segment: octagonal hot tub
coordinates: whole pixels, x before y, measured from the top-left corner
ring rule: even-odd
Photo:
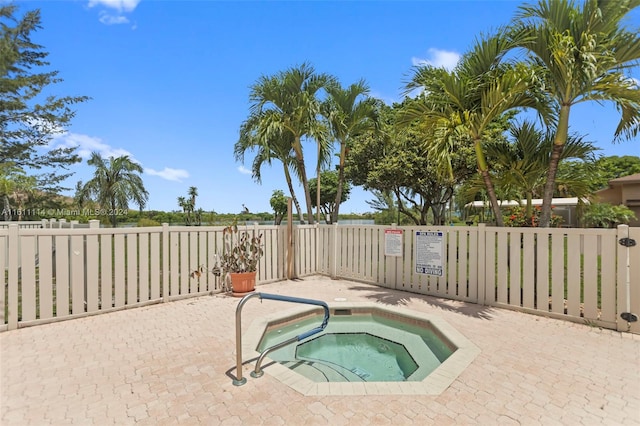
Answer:
[[[351,394],[438,394],[448,387],[479,353],[479,349],[455,329],[439,317],[400,308],[384,306],[372,303],[339,303],[330,305],[331,318],[324,332],[272,352],[267,357],[275,362],[265,364],[264,372],[306,395]],[[254,322],[245,335],[243,352],[255,356],[265,349],[318,326],[322,321],[322,311],[306,307],[284,312]]]

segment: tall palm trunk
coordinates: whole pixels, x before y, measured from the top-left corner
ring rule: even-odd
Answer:
[[[338,172],[338,179],[336,196],[334,209],[332,213],[332,223],[337,223],[338,219],[339,211],[339,207],[341,202],[343,189],[344,175],[344,171],[346,156],[346,143],[340,142],[340,152]]]
[[[532,200],[533,196],[531,191],[527,191],[526,194],[526,202],[525,213],[527,218],[530,219],[533,215],[533,211]]]
[[[117,224],[116,210],[116,206],[115,199],[112,199],[111,204],[111,216],[112,224],[113,228],[116,228]]]
[[[292,201],[296,209],[297,214],[299,218],[300,223],[304,222],[302,211],[300,207],[299,202],[295,194],[290,173],[288,167],[284,163],[284,168],[285,178],[291,195]]]
[[[547,174],[547,178],[544,189],[542,206],[539,227],[549,227],[551,219],[551,205],[555,187],[555,181],[559,164],[568,135],[570,105],[564,103],[560,110],[557,129],[549,162],[549,166]]]
[[[296,137],[293,149],[294,149],[296,160],[298,170],[300,174],[301,181],[305,195],[305,198],[307,210],[307,216],[308,224],[314,224],[315,222],[313,214],[311,197],[309,187],[304,160],[303,152],[302,151],[300,137]]]
[[[478,171],[482,178],[485,185],[491,206],[496,221],[496,225],[500,227],[504,226],[502,215],[493,183],[489,171],[489,167],[487,163],[486,158],[482,150],[480,137],[476,137],[474,143],[474,147],[476,155],[478,167]]]
[[[320,211],[321,201],[321,190],[320,161],[319,156],[320,158],[320,146],[318,149],[318,163],[316,169],[316,174],[317,178],[316,183],[316,202],[317,222],[320,223],[321,219]]]
[[[492,209],[496,222],[496,226],[500,227],[504,226],[502,215],[495,191],[488,169],[483,170],[479,170],[485,184]]]

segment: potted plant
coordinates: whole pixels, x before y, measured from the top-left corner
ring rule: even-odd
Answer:
[[[258,263],[264,253],[261,239],[263,234],[257,234],[248,230],[240,231],[236,223],[224,228],[223,233],[223,251],[220,266],[222,272],[228,275],[231,281],[232,295],[240,297],[255,290],[255,285]]]

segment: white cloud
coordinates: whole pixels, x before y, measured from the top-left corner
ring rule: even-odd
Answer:
[[[121,24],[125,24],[129,23],[129,19],[124,16],[120,15],[117,16],[111,15],[106,12],[102,11],[100,14],[99,21],[104,24],[107,25]]]
[[[163,170],[159,171],[149,168],[145,168],[144,171],[147,174],[161,177],[161,178],[172,181],[182,182],[182,180],[188,178],[190,174],[186,170],[180,169],[176,169],[165,167]]]
[[[415,57],[412,57],[412,62],[414,66],[429,65],[440,68],[444,68],[451,71],[457,64],[461,57],[459,53],[452,51],[447,51],[434,48],[428,48],[428,59],[424,59]]]
[[[251,170],[247,169],[243,166],[239,166],[238,169],[239,172],[243,174],[252,174]]]
[[[103,158],[129,156],[130,160],[142,166],[142,163],[135,158],[131,152],[121,148],[115,148],[103,142],[100,138],[78,133],[65,132],[55,136],[49,144],[49,148],[68,147],[75,147],[79,156],[84,160],[90,159],[92,153],[96,152]],[[159,171],[150,168],[144,168],[144,172],[150,175],[157,176],[167,180],[180,182],[189,177],[189,173],[185,170],[166,167]]]
[[[87,135],[67,132],[54,138],[51,144],[55,146],[68,147],[77,147],[77,153],[84,159],[90,158],[92,152],[98,152],[100,156],[104,158],[124,156],[125,155],[129,156],[132,161],[139,163],[133,156],[133,154],[126,150],[121,148],[114,148],[104,142],[99,138]]]
[[[88,7],[92,8],[97,6],[106,8],[110,11],[102,10],[99,13],[99,21],[106,25],[127,24],[131,22],[125,14],[133,12],[134,10],[140,2],[140,0],[89,0]],[[118,13],[110,13],[115,10]],[[133,29],[137,26],[134,24]]]
[[[142,0],[89,0],[88,6],[93,7],[99,5],[109,8],[114,9],[121,13],[122,12],[130,12],[134,10],[140,2]]]

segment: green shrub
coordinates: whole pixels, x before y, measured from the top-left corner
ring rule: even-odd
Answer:
[[[608,203],[595,203],[586,206],[582,216],[582,220],[585,227],[604,228],[613,228],[621,224],[627,224],[632,220],[636,219],[634,212],[624,205],[615,206]]]

